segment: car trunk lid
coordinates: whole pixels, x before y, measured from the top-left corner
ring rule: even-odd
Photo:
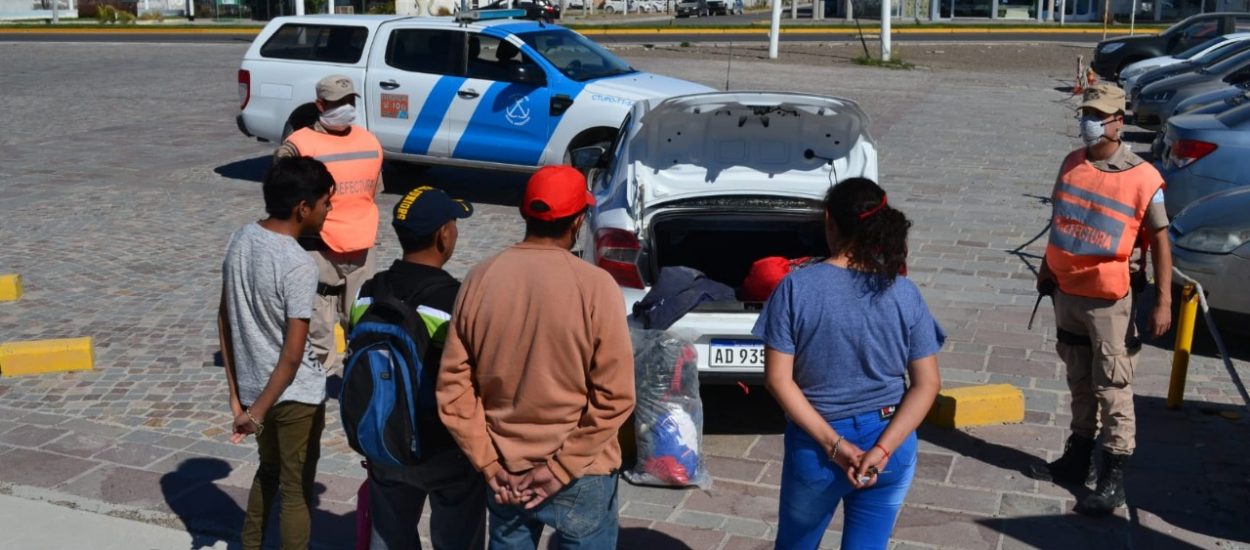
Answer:
[[[876,179],[876,147],[867,132],[869,117],[856,103],[847,100],[803,94],[762,92],[719,92],[671,98],[655,104],[643,117],[635,143],[649,154],[632,156],[639,185],[636,208],[645,216],[653,209],[674,201],[713,196],[783,196],[820,199],[832,183],[855,175]]]

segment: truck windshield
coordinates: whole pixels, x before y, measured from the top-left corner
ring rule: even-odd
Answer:
[[[1200,65],[1206,65],[1218,62],[1245,50],[1250,47],[1250,41],[1243,40],[1239,41],[1230,40],[1225,43],[1195,59],[1190,62]]]
[[[545,58],[568,78],[578,81],[586,81],[594,79],[636,72],[636,70],[594,42],[576,33],[562,29],[551,29],[520,34],[520,38]]]
[[[1173,58],[1178,59],[1186,60],[1196,56],[1203,51],[1216,45],[1228,39],[1223,36],[1219,36],[1206,41],[1182,52],[1175,54]]]

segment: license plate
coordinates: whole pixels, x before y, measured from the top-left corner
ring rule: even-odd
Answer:
[[[709,367],[764,367],[765,348],[760,340],[736,339],[712,339],[709,344]]]

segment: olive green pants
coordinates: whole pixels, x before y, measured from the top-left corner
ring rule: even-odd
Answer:
[[[320,454],[320,439],[325,423],[325,404],[318,406],[286,401],[273,407],[263,419],[264,429],[256,438],[259,449],[260,462],[251,487],[241,539],[244,550],[260,550],[275,497],[281,494],[281,507],[279,517],[282,550],[308,549],[310,539],[310,512],[316,469]]]

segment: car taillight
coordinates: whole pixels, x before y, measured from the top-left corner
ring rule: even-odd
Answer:
[[[1172,145],[1170,154],[1173,166],[1179,167],[1183,167],[1193,163],[1208,155],[1217,149],[1217,145],[1213,143],[1195,140],[1188,140],[1182,139]]]
[[[613,228],[604,228],[597,232],[595,242],[595,264],[609,273],[622,286],[641,289],[645,287],[638,267],[636,263],[641,253],[641,246],[635,234],[625,230]]]
[[[247,105],[250,99],[250,71],[242,69],[238,70],[238,89],[240,101],[241,102],[240,109],[244,109]]]

